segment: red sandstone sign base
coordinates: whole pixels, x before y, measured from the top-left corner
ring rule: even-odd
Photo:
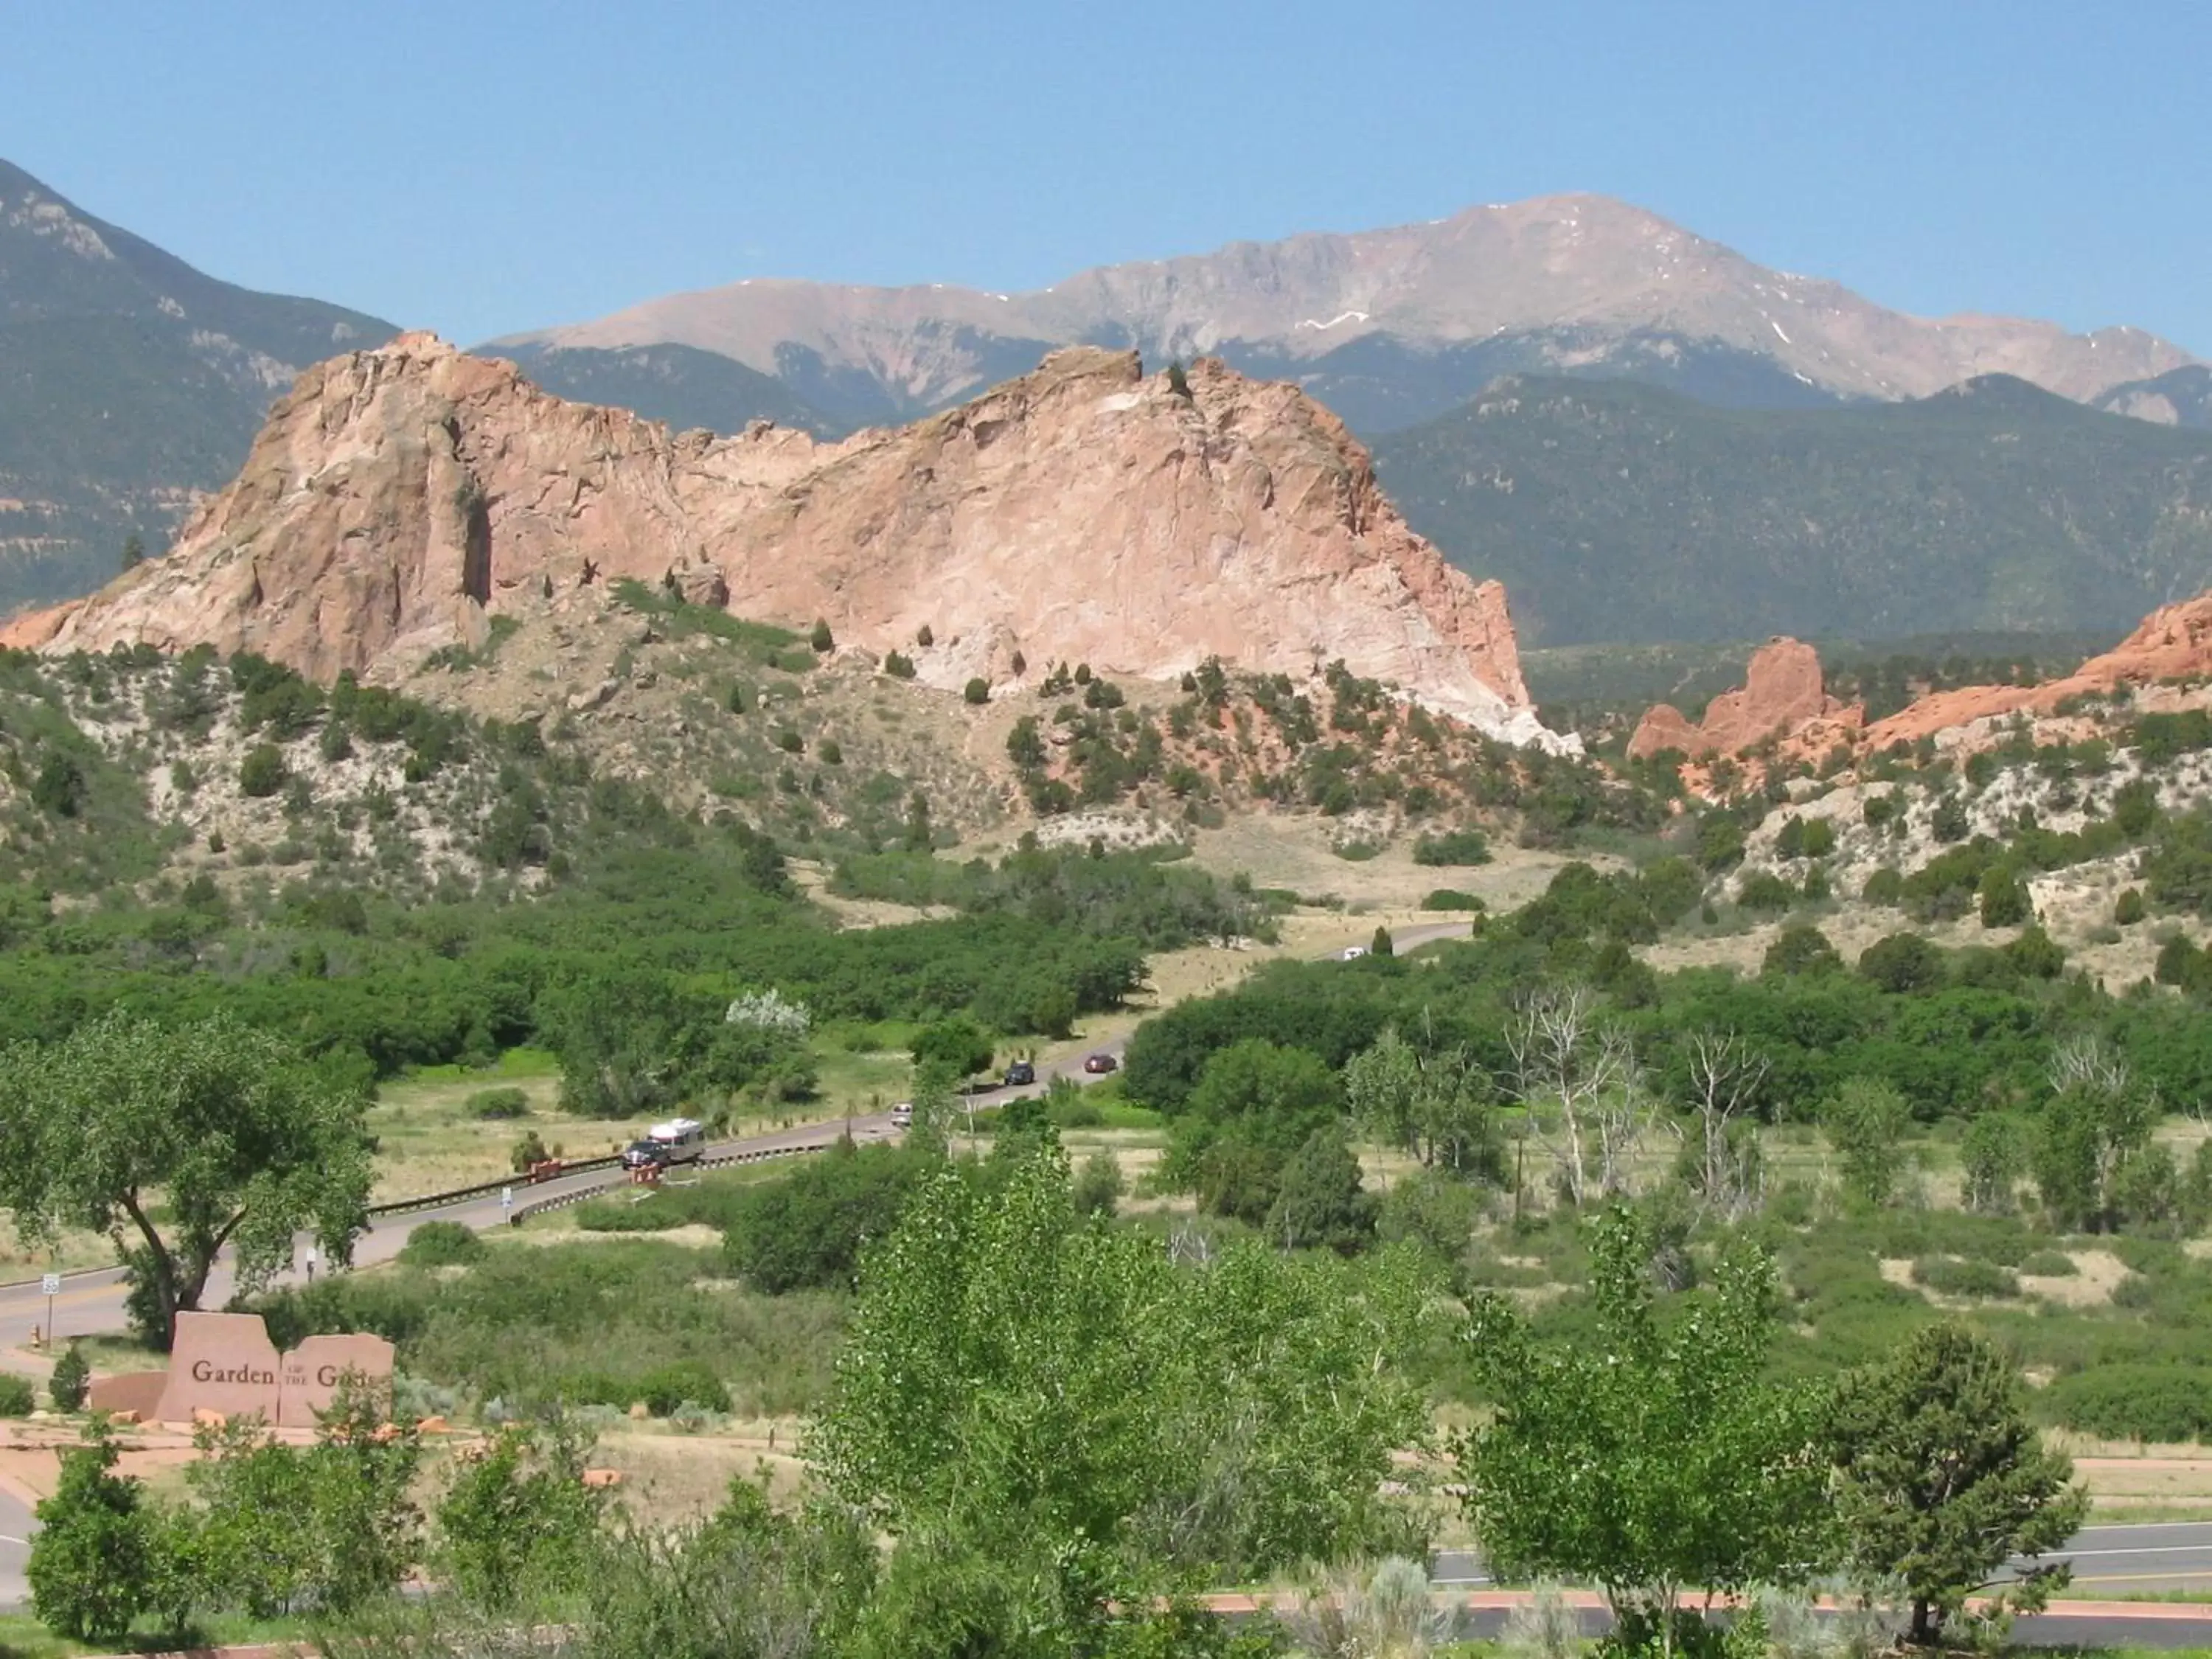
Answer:
[[[167,1371],[100,1379],[94,1386],[88,1404],[97,1411],[133,1410],[151,1421],[191,1424],[197,1413],[212,1412],[228,1418],[257,1416],[270,1426],[313,1427],[318,1412],[329,1409],[342,1378],[349,1371],[368,1382],[388,1384],[393,1370],[393,1345],[374,1334],[322,1335],[309,1338],[289,1353],[278,1353],[260,1316],[252,1314],[179,1313]]]

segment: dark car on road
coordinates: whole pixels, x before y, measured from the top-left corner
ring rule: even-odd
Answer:
[[[1036,1076],[1034,1065],[1025,1060],[1011,1064],[1004,1073],[1003,1085],[1007,1087],[1028,1086],[1036,1083]]]
[[[1087,1073],[1097,1074],[1110,1073],[1118,1068],[1118,1061],[1113,1054],[1103,1053],[1096,1053],[1088,1056],[1084,1062],[1084,1069]]]

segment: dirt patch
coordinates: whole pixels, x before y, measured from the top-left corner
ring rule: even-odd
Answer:
[[[811,901],[836,918],[842,929],[864,929],[951,918],[958,913],[948,906],[914,907],[883,901],[843,897],[828,891],[829,871],[819,862],[787,858],[786,867],[794,884]]]
[[[2069,1309],[2108,1305],[2118,1286],[2130,1276],[2130,1269],[2116,1255],[2103,1249],[2086,1249],[2065,1252],[2077,1268],[2074,1274],[2059,1276],[2020,1275],[2022,1291]]]
[[[1577,860],[1607,868],[1621,862],[1602,854],[1534,852],[1493,842],[1492,863],[1475,866],[1422,866],[1413,862],[1411,837],[1401,838],[1367,859],[1346,859],[1333,849],[1342,823],[1322,817],[1255,812],[1236,817],[1220,829],[1198,831],[1192,848],[1195,862],[1224,876],[1247,872],[1256,887],[1286,890],[1305,899],[1334,898],[1350,912],[1364,915],[1377,908],[1413,911],[1427,894],[1440,888],[1474,893],[1494,913],[1516,907],[1541,894],[1559,867]]]
[[[632,1514],[666,1524],[702,1518],[722,1505],[733,1480],[767,1480],[770,1498],[780,1502],[795,1495],[805,1480],[805,1465],[798,1455],[803,1430],[796,1419],[738,1422],[714,1434],[685,1435],[659,1426],[619,1429],[603,1432],[593,1455],[593,1463],[623,1474],[623,1500]]]

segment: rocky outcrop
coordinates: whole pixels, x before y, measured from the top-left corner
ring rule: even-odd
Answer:
[[[2087,659],[2072,675],[2031,687],[1978,686],[1934,692],[1867,728],[1863,741],[1870,752],[1972,726],[1977,722],[2022,712],[2047,715],[2075,696],[2107,695],[2118,690],[2212,676],[2212,592],[2156,610],[2114,649]]]
[[[975,402],[899,430],[865,432],[835,446],[761,423],[736,438],[677,434],[624,412],[557,401],[530,386],[510,363],[465,356],[429,336],[413,335],[311,368],[272,413],[238,480],[195,514],[172,551],[80,604],[15,623],[6,638],[39,649],[104,649],[120,641],[256,651],[315,676],[397,677],[440,646],[477,643],[496,615],[525,616],[584,585],[634,576],[751,617],[802,628],[824,617],[842,646],[915,653],[923,679],[946,686],[1066,660],[1132,676],[1176,677],[1209,657],[1303,679],[1334,660],[1508,740],[1559,745],[1530,708],[1502,587],[1471,581],[1407,526],[1377,486],[1367,453],[1334,416],[1291,386],[1255,383],[1204,360],[1180,382],[1144,375],[1133,353],[1072,348]]]
[[[1645,758],[1671,749],[1692,759],[1734,755],[1772,738],[1800,740],[1820,727],[1820,734],[1844,739],[1854,734],[1863,720],[1860,708],[1827,696],[1817,651],[1800,641],[1779,636],[1757,650],[1750,659],[1745,687],[1715,696],[1700,723],[1693,724],[1672,705],[1656,705],[1641,718],[1629,744],[1631,758]]]

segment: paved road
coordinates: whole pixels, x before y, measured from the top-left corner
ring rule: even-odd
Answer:
[[[2065,1594],[2069,1600],[2119,1599],[2173,1591],[2212,1589],[2212,1522],[2092,1526],[2076,1534],[2061,1554],[2075,1565],[2073,1583]],[[1486,1588],[1491,1583],[1477,1557],[1464,1552],[1440,1552],[1432,1559],[1431,1577],[1440,1583],[1471,1589]],[[2203,1610],[2212,1620],[2212,1605]]]
[[[28,1602],[28,1585],[24,1575],[28,1554],[28,1540],[33,1526],[30,1508],[5,1489],[0,1489],[0,1612]]]

